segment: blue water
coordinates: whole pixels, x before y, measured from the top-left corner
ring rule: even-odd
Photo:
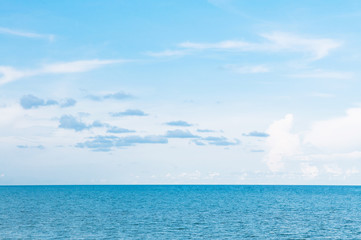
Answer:
[[[6,239],[361,239],[361,187],[313,186],[19,186],[17,187],[0,187],[0,239]]]

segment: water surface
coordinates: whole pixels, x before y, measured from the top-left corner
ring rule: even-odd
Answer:
[[[343,186],[205,186],[200,186],[6,186],[0,187],[0,235],[2,239],[168,239],[361,239],[361,187]]]

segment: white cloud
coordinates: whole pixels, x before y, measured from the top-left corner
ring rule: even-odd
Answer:
[[[150,56],[157,57],[168,57],[179,56],[183,56],[189,54],[188,51],[182,50],[164,50],[166,51],[156,52],[147,52],[146,54]]]
[[[295,133],[291,132],[293,121],[293,117],[290,113],[283,119],[273,122],[266,132],[270,135],[266,141],[266,153],[264,160],[271,172],[279,172],[285,168],[286,162],[288,167],[296,167],[301,172],[302,176],[312,178],[319,176],[320,170],[318,165],[323,164],[323,173],[332,176],[341,176],[345,178],[350,176],[359,172],[358,168],[361,157],[360,143],[361,141],[361,108],[353,108],[347,110],[345,116],[314,122],[309,130]],[[339,167],[338,163],[343,163],[343,167]]]
[[[361,108],[351,108],[346,111],[346,115],[341,117],[320,121],[314,123],[309,131],[305,133],[304,143],[309,144],[316,147],[324,152],[332,153],[343,152],[350,152],[359,150],[361,139]]]
[[[22,108],[17,104],[15,105],[8,106],[2,107],[0,109],[0,127],[8,127],[15,122],[16,119],[23,117],[24,112]]]
[[[331,165],[324,165],[324,168],[326,172],[334,176],[341,176],[343,174],[343,170],[337,165],[333,164]]]
[[[231,64],[227,65],[226,64],[225,68],[230,70],[236,73],[243,74],[261,73],[269,72],[270,70],[269,68],[263,65],[247,66],[239,66]]]
[[[331,98],[336,96],[334,95],[329,93],[315,92],[311,94],[313,97],[327,98]]]
[[[179,49],[175,50],[168,50],[157,53],[152,53],[151,55],[159,57],[164,56],[184,55],[192,52],[190,51],[214,50],[219,51],[242,52],[250,51],[257,52],[282,52],[286,51],[293,52],[299,52],[308,54],[311,60],[318,60],[327,56],[331,50],[335,49],[341,46],[341,42],[333,39],[325,38],[308,38],[282,32],[271,32],[273,33],[259,35],[266,41],[262,42],[251,42],[236,40],[227,40],[213,43],[201,42],[191,42],[189,41],[178,44]],[[188,49],[188,53],[184,51]]]
[[[0,66],[0,85],[7,83],[26,77],[48,74],[74,73],[79,72],[84,72],[92,70],[106,65],[125,62],[126,60],[117,59],[113,60],[101,60],[95,59],[93,60],[84,60],[68,62],[64,62],[49,64],[47,64],[42,67],[37,69],[27,70],[19,70],[12,67],[4,66]]]
[[[30,32],[21,31],[17,30],[10,29],[8,28],[0,27],[0,34],[5,34],[18,36],[28,38],[33,38],[46,39],[50,41],[53,41],[55,37],[54,35],[50,34],[41,34]]]
[[[266,132],[270,135],[266,141],[266,145],[268,149],[268,152],[264,160],[269,168],[273,172],[281,171],[284,167],[284,162],[286,158],[294,156],[300,152],[299,148],[300,146],[299,136],[290,132],[293,124],[293,115],[289,114],[282,119],[274,122],[270,126]]]
[[[184,48],[201,50],[212,49],[223,49],[223,50],[227,49],[231,49],[245,51],[256,50],[256,44],[242,41],[238,41],[226,40],[228,41],[223,41],[216,43],[199,43],[187,42],[181,43],[180,42],[179,47]]]
[[[309,178],[313,178],[318,176],[319,172],[319,169],[315,166],[310,165],[307,163],[302,163],[301,166],[301,171],[303,175],[304,176]]]
[[[318,69],[311,72],[302,73],[289,75],[290,77],[301,78],[307,78],[326,79],[350,79],[353,77],[353,73],[349,72],[343,72],[331,71],[327,71],[319,69]]]
[[[301,37],[287,33],[279,32],[274,32],[270,34],[263,34],[262,36],[268,40],[269,40],[271,44],[271,48],[275,50],[288,50],[298,52],[308,52],[312,54],[314,60],[320,59],[328,55],[330,51],[341,46],[343,44],[340,42],[332,39],[324,38],[307,38]]]

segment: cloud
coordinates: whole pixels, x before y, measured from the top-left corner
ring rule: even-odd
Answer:
[[[197,129],[197,132],[204,133],[216,132],[214,130],[204,129]]]
[[[349,79],[353,78],[354,74],[350,72],[345,72],[329,71],[318,69],[315,70],[311,72],[302,73],[289,75],[290,77],[299,78],[305,78],[324,79]]]
[[[95,59],[93,60],[84,60],[68,62],[63,62],[43,65],[41,68],[30,70],[19,70],[12,67],[6,66],[0,66],[0,85],[8,83],[22,78],[42,75],[49,74],[59,74],[72,73],[85,72],[107,65],[126,62],[126,60],[117,59],[113,60],[101,60]]]
[[[177,121],[173,121],[165,123],[167,125],[171,126],[175,126],[188,127],[193,125],[189,123],[185,122],[187,121],[182,121],[181,120]]]
[[[43,106],[59,105],[59,106],[63,108],[68,107],[74,106],[76,104],[76,100],[69,98],[61,101],[60,105],[59,102],[55,100],[51,99],[46,100],[42,99],[30,94],[26,95],[24,95],[20,100],[20,106],[21,104],[22,108],[27,109],[37,108]]]
[[[204,146],[207,145],[203,142],[198,140],[193,140],[192,142],[197,145],[200,146]]]
[[[132,146],[139,144],[164,144],[168,143],[168,139],[163,136],[152,135],[144,136],[138,136],[133,136],[120,137],[114,136],[98,136],[90,138],[91,140],[76,144],[76,147],[81,148],[88,148],[94,151],[102,151],[106,152],[110,151],[114,148],[118,148]]]
[[[67,129],[71,129],[77,131],[81,131],[87,129],[88,129],[92,126],[89,126],[82,122],[77,120],[74,116],[70,115],[64,115],[60,117],[59,123],[60,123],[58,127],[60,128]]]
[[[302,163],[301,166],[301,171],[303,175],[304,176],[308,178],[313,178],[317,177],[319,173],[319,169],[315,166],[313,166],[307,163]]]
[[[240,144],[240,141],[237,139],[234,140],[236,141],[229,141],[227,138],[223,137],[205,137],[207,138],[202,138],[202,140],[208,142],[208,144],[212,145],[221,146],[229,146],[236,145]]]
[[[149,115],[140,110],[136,109],[127,109],[126,111],[122,112],[111,113],[109,114],[113,117],[117,117],[134,116],[147,116]]]
[[[199,138],[199,136],[194,135],[190,132],[188,130],[184,131],[185,130],[176,129],[178,130],[168,131],[167,132],[165,136],[169,138]]]
[[[361,141],[361,134],[359,134],[361,131],[361,108],[352,108],[347,110],[345,115],[340,117],[333,118],[316,122],[312,124],[311,129],[304,134],[304,144],[308,144],[313,146],[322,151],[327,153],[344,152],[350,152],[359,150],[359,144]]]
[[[252,131],[252,132],[245,134],[245,133],[241,135],[248,137],[269,137],[269,134],[267,133],[255,131]]]
[[[166,57],[183,56],[189,54],[188,51],[182,50],[163,50],[165,51],[157,52],[147,52],[146,54],[150,56],[157,57]]]
[[[42,145],[31,146],[27,145],[17,145],[17,148],[22,149],[31,149],[29,148],[43,150],[46,148]]]
[[[334,94],[326,93],[319,92],[315,92],[310,95],[314,97],[325,98],[331,98],[336,96]]]
[[[117,93],[113,93],[102,95],[87,95],[86,97],[94,101],[101,101],[107,99],[122,100],[132,98],[133,96],[129,94],[122,92],[115,92]]]
[[[250,150],[250,152],[257,153],[261,153],[266,152],[264,150],[260,149],[254,149]]]
[[[179,55],[185,55],[189,53],[210,50],[208,51],[237,52],[296,52],[305,53],[309,56],[310,60],[318,60],[327,56],[333,50],[341,46],[343,44],[337,40],[326,38],[313,38],[303,37],[288,33],[282,32],[271,32],[273,33],[259,35],[265,40],[262,42],[251,42],[236,40],[229,40],[213,43],[184,42],[177,45],[179,49],[166,51],[157,53],[153,53],[153,55],[158,57],[170,55],[174,52]],[[243,73],[262,72],[269,71],[267,67],[246,67],[239,69]]]
[[[266,139],[266,144],[268,151],[264,159],[267,165],[272,172],[278,172],[284,168],[284,160],[289,157],[296,155],[300,152],[300,143],[299,136],[290,132],[293,125],[293,115],[287,114],[283,119],[273,122],[268,129],[267,132],[270,136]]]
[[[23,96],[20,100],[20,105],[25,109],[37,108],[41,106],[45,106],[56,105],[59,103],[56,101],[51,99],[46,101],[30,94]]]
[[[301,175],[308,178],[318,177],[321,172],[320,163],[325,163],[323,173],[333,176],[341,176],[345,178],[360,170],[354,168],[351,164],[357,164],[361,158],[360,144],[361,138],[360,134],[361,130],[361,108],[352,108],[347,110],[344,116],[314,122],[309,130],[303,130],[302,132],[292,133],[293,121],[293,117],[290,113],[282,119],[271,124],[267,131],[270,135],[266,140],[266,154],[264,159],[271,172],[281,172],[285,167],[286,162],[289,166],[297,167]],[[341,162],[344,167],[351,167],[354,169],[346,168],[342,169],[338,167],[337,162]]]
[[[75,105],[77,101],[76,100],[71,98],[68,98],[66,99],[62,102],[60,103],[60,107],[64,108],[66,107],[70,107]]]
[[[126,128],[121,128],[114,126],[112,126],[108,128],[107,133],[131,133],[135,132],[134,130],[124,129]]]
[[[247,74],[262,73],[269,72],[270,70],[269,68],[263,65],[249,66],[239,66],[231,64],[227,65],[225,65],[224,68],[232,71],[233,72],[241,74]]]
[[[4,34],[18,36],[27,38],[42,39],[48,39],[46,40],[53,41],[55,37],[55,36],[51,34],[41,34],[30,32],[15,30],[7,28],[1,27],[0,28],[0,34]]]
[[[234,139],[234,141],[231,141],[224,137],[211,137],[211,136],[209,137],[201,138],[193,140],[191,141],[195,144],[199,146],[211,145],[220,146],[231,146],[238,145],[241,143],[238,139]]]

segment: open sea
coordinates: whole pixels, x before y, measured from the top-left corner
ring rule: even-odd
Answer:
[[[0,239],[361,239],[361,187],[345,186],[217,186],[209,185],[144,186],[0,186]]]

